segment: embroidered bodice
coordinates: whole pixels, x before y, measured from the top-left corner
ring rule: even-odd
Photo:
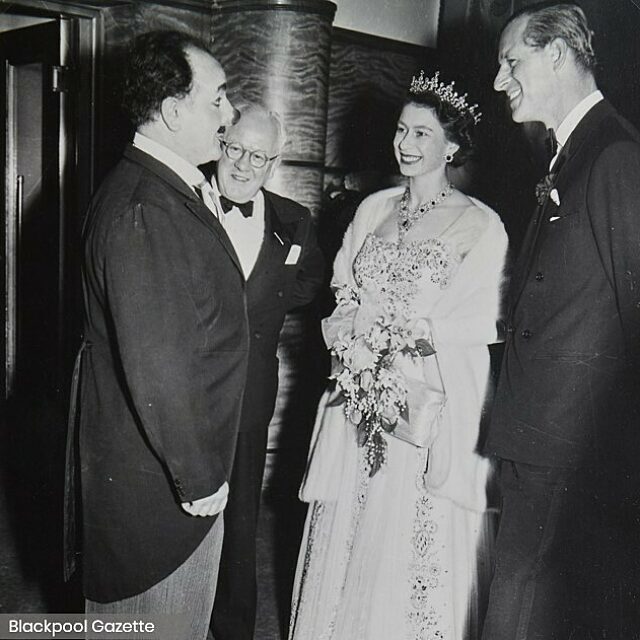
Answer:
[[[353,262],[354,279],[360,288],[377,290],[381,298],[379,302],[400,305],[402,311],[409,312],[414,298],[425,284],[430,283],[441,289],[447,288],[461,261],[460,256],[439,238],[433,238],[405,243],[400,243],[386,240],[369,232]]]

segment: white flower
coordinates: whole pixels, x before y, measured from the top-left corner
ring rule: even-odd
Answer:
[[[342,328],[341,328],[338,333],[337,337],[333,344],[331,348],[332,351],[336,356],[341,357],[344,352],[348,350],[351,346],[352,342],[352,337],[348,331]]]
[[[343,356],[346,366],[355,372],[359,372],[365,369],[371,369],[375,364],[378,358],[378,354],[373,352],[368,346],[364,336],[357,336],[350,344],[345,351]]]
[[[360,385],[363,390],[367,392],[371,389],[374,384],[374,379],[373,374],[371,370],[366,369],[360,373]]]
[[[359,388],[350,371],[346,368],[334,376],[337,384],[343,392],[346,397],[355,397]]]
[[[338,306],[351,304],[354,305],[358,305],[360,301],[358,291],[354,288],[348,285],[340,285],[335,291],[335,296],[336,302]]]
[[[384,349],[386,348],[390,335],[388,328],[380,320],[382,319],[377,319],[376,321],[367,333],[367,342],[370,349],[374,352],[380,353]]]
[[[549,195],[550,199],[558,206],[560,205],[560,201],[559,194],[556,188],[554,188],[550,191]]]

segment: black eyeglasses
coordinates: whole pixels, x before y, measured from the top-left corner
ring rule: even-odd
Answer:
[[[241,145],[237,143],[230,143],[223,140],[221,142],[228,157],[233,160],[240,160],[247,152],[249,155],[249,163],[255,168],[262,168],[270,161],[278,157],[277,155],[270,157],[263,151],[251,151],[245,148]]]

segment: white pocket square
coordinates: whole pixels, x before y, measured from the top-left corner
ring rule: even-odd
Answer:
[[[552,216],[549,218],[549,222],[554,222],[560,219],[562,217],[560,216]]]
[[[301,253],[301,246],[297,244],[293,244],[290,249],[285,261],[285,265],[293,265],[297,264],[299,258]]]

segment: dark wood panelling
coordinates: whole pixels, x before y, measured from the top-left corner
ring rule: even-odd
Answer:
[[[435,56],[432,50],[335,28],[332,46],[327,134],[326,165],[333,169],[341,169],[345,172],[378,170],[391,173],[395,171],[391,143],[400,104],[405,95],[412,76],[420,68],[430,69],[434,65]]]
[[[324,173],[322,167],[314,168],[283,164],[278,169],[274,177],[267,186],[277,193],[293,199],[309,208],[315,217],[319,216],[321,203],[317,196],[322,192]]]

